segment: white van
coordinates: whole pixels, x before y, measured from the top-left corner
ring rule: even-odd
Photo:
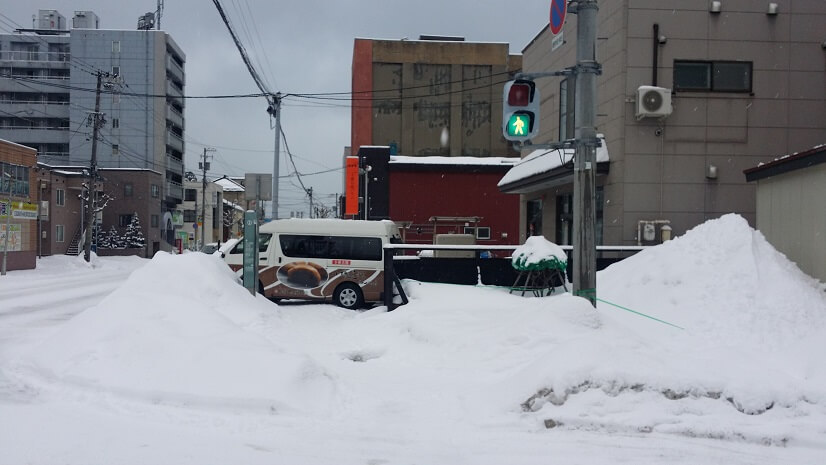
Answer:
[[[398,227],[391,220],[377,221],[326,219],[283,219],[263,224],[259,229],[259,292],[272,299],[297,299],[330,301],[344,308],[355,309],[366,303],[381,302],[384,285],[384,244],[401,242]],[[231,268],[237,272],[243,265],[243,240],[239,242],[223,256]]]

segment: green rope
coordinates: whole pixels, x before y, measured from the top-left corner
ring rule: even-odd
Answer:
[[[574,293],[574,295],[592,298],[597,301],[622,309],[627,311],[653,320],[679,329],[684,330],[686,329],[679,326],[657,318],[651,316],[605,300],[597,298],[595,289],[584,289]]]

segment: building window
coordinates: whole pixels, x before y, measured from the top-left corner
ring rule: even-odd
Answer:
[[[153,198],[157,198],[159,197],[160,189],[158,185],[152,184],[151,187],[151,195]]]
[[[183,213],[184,213],[184,222],[195,222],[196,220],[196,212],[195,210],[191,210],[185,209]]]
[[[736,61],[674,61],[674,91],[731,92],[751,93],[752,89],[752,62]]]
[[[65,206],[65,190],[63,189],[56,189],[56,205],[59,206]]]
[[[464,229],[464,234],[470,234],[474,235],[478,239],[485,240],[489,240],[491,236],[490,227],[479,227],[466,226]]]
[[[159,225],[159,216],[157,215],[151,215],[151,227],[153,228],[157,228]]]
[[[565,79],[560,82],[559,101],[559,140],[573,139],[575,137],[574,133],[575,129],[575,79]]]
[[[115,76],[119,76],[120,74],[120,67],[118,66],[113,66],[112,69],[112,75]]]
[[[112,52],[115,53],[120,53],[121,51],[121,45],[120,41],[112,41]]]
[[[197,190],[195,189],[185,189],[185,201],[196,201],[197,197]]]
[[[115,129],[119,128],[119,119],[117,118],[113,118],[112,121],[112,128]]]
[[[542,235],[542,199],[528,200],[526,206],[526,232],[527,236]]]
[[[16,196],[25,197],[29,195],[29,168],[24,166],[17,165],[6,163],[0,163],[0,193],[7,194],[11,193]]]
[[[57,224],[56,226],[55,241],[61,243],[65,241],[64,232],[64,225]]]
[[[131,223],[133,215],[131,214],[123,214],[119,215],[119,223],[118,223],[120,227],[125,227],[129,225]]]
[[[119,153],[119,145],[117,144],[112,144],[112,154],[114,155],[118,155]]]
[[[133,195],[133,186],[131,183],[127,183],[125,184],[124,185],[124,197],[132,197]]]
[[[572,192],[556,196],[556,235],[555,242],[560,245],[571,245],[573,234],[573,196]]]

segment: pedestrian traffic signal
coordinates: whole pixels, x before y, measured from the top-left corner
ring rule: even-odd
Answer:
[[[537,135],[539,127],[539,92],[532,80],[518,79],[505,83],[503,95],[503,135],[507,140],[520,142],[529,141]]]

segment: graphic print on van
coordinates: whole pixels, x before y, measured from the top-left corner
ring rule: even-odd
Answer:
[[[290,287],[300,289],[310,289],[318,287],[324,284],[328,278],[328,274],[325,268],[317,263],[309,262],[291,262],[279,268],[277,275],[279,281]]]

